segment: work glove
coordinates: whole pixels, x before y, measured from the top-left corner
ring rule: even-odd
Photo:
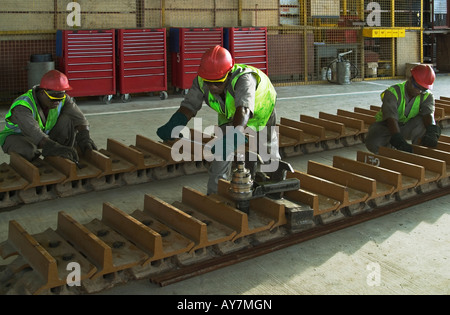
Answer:
[[[412,153],[413,152],[412,147],[409,143],[407,143],[400,133],[393,134],[390,140],[390,144],[397,149],[403,151]]]
[[[47,139],[44,144],[42,148],[42,154],[44,157],[51,156],[57,156],[65,158],[70,160],[76,163],[80,160],[77,153],[75,149],[71,147],[62,145],[52,140],[48,139]]]
[[[77,133],[76,137],[76,141],[82,153],[85,155],[86,151],[97,150],[97,147],[94,142],[90,137],[90,135],[89,130],[82,130]]]
[[[244,144],[248,141],[243,133],[239,129],[230,127],[228,131],[224,134],[222,138],[218,139],[211,148],[211,152],[214,154],[216,159],[219,160],[226,161],[228,156],[232,155],[236,151],[238,147]]]
[[[157,129],[157,135],[164,141],[173,140],[172,135],[172,131],[174,127],[179,126],[186,126],[188,122],[188,118],[184,114],[180,112],[176,112],[165,125],[162,126]]]
[[[440,127],[436,125],[430,125],[426,127],[426,131],[424,135],[421,140],[421,145],[429,147],[435,147],[437,146],[439,137],[440,137],[441,131]]]

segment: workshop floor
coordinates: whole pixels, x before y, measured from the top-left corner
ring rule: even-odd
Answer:
[[[146,280],[136,281],[101,293],[106,294],[185,295],[192,294],[206,295],[233,294],[241,295],[342,294],[450,294],[450,196],[446,196],[383,217],[247,261],[161,288]],[[95,218],[101,218],[102,204],[107,201],[128,213],[143,208],[144,194],[152,194],[168,202],[180,200],[182,187],[188,186],[206,193],[207,174],[204,173],[60,199],[19,206],[12,210],[0,212],[0,242],[7,239],[9,220],[17,220],[31,235],[51,228],[56,229],[57,213],[63,209],[81,223],[88,222]],[[167,121],[180,104],[181,94],[171,94],[167,100],[161,101],[157,92],[155,96],[134,96],[128,104],[115,99],[111,105],[105,105],[95,98],[78,100],[80,107],[90,120],[92,137],[100,148],[106,148],[106,139],[111,138],[129,145],[134,144],[137,133],[158,141],[156,129]],[[349,85],[307,85],[276,88],[278,95],[277,112],[279,116],[298,120],[301,114],[318,117],[319,111],[335,114],[338,109],[352,110],[356,107],[367,108],[371,105],[380,105],[380,93],[389,86],[400,81],[394,80],[379,80],[375,81],[353,82]],[[357,150],[366,150],[363,144],[350,147],[286,159],[296,169],[306,171],[306,164],[309,159],[330,165],[334,154],[355,159]],[[436,81],[434,91],[435,97],[450,96],[450,76],[440,75]],[[202,118],[202,129],[216,122],[216,114],[206,106],[197,116]],[[0,153],[0,163],[9,161],[9,156]],[[1,117],[6,113],[7,108],[1,108]],[[442,133],[450,135],[449,128]],[[0,265],[7,263],[0,260]]]

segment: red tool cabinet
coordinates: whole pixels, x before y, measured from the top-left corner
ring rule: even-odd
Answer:
[[[267,39],[267,28],[263,27],[249,27],[245,28],[224,28],[224,47],[228,49],[235,60],[236,63],[244,64],[256,67],[257,68],[268,74],[268,62]]]
[[[59,64],[62,72],[66,74],[73,89],[67,92],[71,97],[86,96],[103,96],[103,101],[110,103],[116,91],[115,48],[115,30],[65,30],[58,32],[57,45],[59,45],[61,59]]]
[[[189,88],[191,87],[193,80],[197,75],[201,59],[206,50],[217,45],[223,46],[223,28],[170,28],[170,47],[172,62],[172,85],[177,89],[182,89],[182,93],[186,94]]]
[[[160,98],[164,100],[168,98],[167,89],[167,68],[166,45],[166,28],[159,29],[123,29],[117,30],[117,53],[118,57],[117,80],[118,87],[117,88],[123,102],[129,101],[131,93],[156,92],[160,92]]]

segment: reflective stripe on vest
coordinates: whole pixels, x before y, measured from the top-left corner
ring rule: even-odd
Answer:
[[[47,134],[50,132],[55,125],[57,121],[65,102],[65,99],[59,103],[58,107],[54,109],[50,109],[47,116],[47,120],[45,126],[44,126],[40,116],[38,112],[36,103],[33,96],[33,89],[22,95],[15,100],[11,106],[9,111],[6,115],[5,120],[6,124],[4,130],[0,134],[0,145],[3,145],[7,136],[14,134],[20,134],[22,133],[18,125],[13,123],[8,119],[11,117],[13,108],[17,106],[24,106],[29,109],[30,109],[34,118],[38,123],[41,130]]]
[[[401,94],[401,102],[398,108],[398,121],[401,123],[405,123],[419,114],[421,102],[427,99],[430,93],[421,94],[415,97],[414,102],[408,116],[405,116],[406,99],[405,92],[407,80],[394,86],[389,87],[387,90],[391,92],[395,96],[398,102],[399,97],[395,86],[398,86]],[[381,110],[374,116],[378,122],[383,120],[383,115]],[[385,92],[381,93],[381,99],[383,100]]]
[[[272,113],[275,106],[277,94],[268,77],[260,70],[251,66],[239,64],[235,64],[231,71],[232,78],[231,85],[234,92],[237,80],[244,74],[250,73],[257,79],[257,87],[255,95],[255,107],[253,117],[249,119],[247,126],[257,131],[259,131],[264,128]],[[206,104],[218,113],[218,122],[219,126],[228,123],[232,121],[236,110],[234,97],[228,90],[226,91],[225,112],[221,107],[220,103],[210,91]],[[204,83],[201,77],[198,77],[198,82],[201,90],[204,94]]]

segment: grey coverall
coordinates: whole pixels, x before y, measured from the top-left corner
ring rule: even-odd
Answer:
[[[230,80],[224,93],[228,90],[234,97],[236,109],[241,106],[248,108],[251,111],[250,118],[253,114],[255,106],[255,97],[257,85],[256,79],[252,74],[248,73],[241,76],[236,83],[235,87],[235,91],[233,91]],[[204,99],[207,100],[209,93],[209,88],[205,83],[204,88],[204,94],[200,88],[197,79],[194,79],[193,84],[185,98],[180,105],[190,110],[195,116],[202,107]],[[209,170],[209,178],[207,188],[207,193],[212,194],[217,192],[218,179],[228,179],[231,168],[232,161],[223,161],[213,160],[210,165]],[[272,159],[280,159],[278,148],[278,136],[274,128],[268,128],[266,143],[263,145]],[[268,127],[275,126],[277,121],[275,109],[274,109],[266,125]],[[225,101],[220,95],[214,95],[224,110],[225,107]],[[226,126],[232,126],[233,122],[220,126],[224,135]],[[271,152],[272,144],[276,144],[277,152]]]
[[[395,87],[400,98],[398,99],[388,90],[386,89],[382,102],[383,121],[377,122],[371,124],[365,138],[365,144],[368,150],[376,154],[378,153],[378,148],[381,146],[391,147],[390,142],[391,135],[386,123],[386,118],[392,118],[398,121],[398,109],[401,101],[400,96],[401,94],[396,85]],[[411,140],[412,144],[417,144],[420,138],[424,135],[426,130],[423,121],[423,116],[431,114],[434,117],[434,97],[432,93],[424,100],[423,94],[416,96],[421,98],[419,114],[405,123],[399,123],[400,133],[405,140]],[[405,112],[405,116],[408,115],[414,102],[414,98],[409,98],[405,90],[406,99]]]
[[[28,160],[31,161],[36,158],[41,154],[37,147],[44,137],[48,137],[52,140],[57,142],[62,145],[69,146],[73,146],[75,141],[76,132],[74,127],[81,126],[90,126],[84,115],[70,96],[67,96],[56,125],[52,129],[48,135],[41,130],[38,122],[33,116],[31,111],[26,106],[15,106],[12,111],[11,121],[19,126],[22,134],[11,135],[6,138],[2,147],[4,152],[8,154],[14,152],[18,153]],[[45,124],[46,118],[36,95],[36,90],[38,86],[33,87],[33,96],[39,110],[39,113],[44,124]]]

